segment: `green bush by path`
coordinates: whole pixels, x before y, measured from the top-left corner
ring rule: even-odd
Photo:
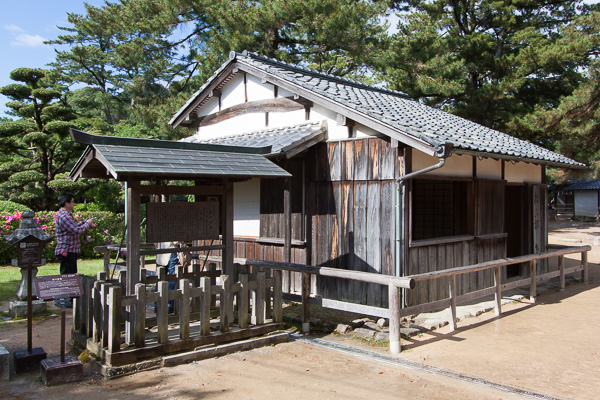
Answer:
[[[121,240],[124,228],[124,214],[115,214],[108,212],[95,211],[93,212],[75,212],[74,216],[77,221],[81,221],[88,217],[94,217],[92,227],[83,233],[81,237],[81,248],[80,259],[95,258],[102,256],[93,252],[93,247],[103,245],[117,243]],[[12,259],[16,258],[17,255],[15,246],[10,245],[4,240],[4,236],[12,233],[18,227],[21,220],[22,220],[20,211],[8,214],[0,214],[0,237],[2,240],[0,243],[0,265],[10,265]],[[54,228],[56,212],[38,212],[34,218],[40,228],[50,235],[54,235]],[[54,260],[54,251],[56,244],[56,238],[45,245],[43,255],[49,263]]]

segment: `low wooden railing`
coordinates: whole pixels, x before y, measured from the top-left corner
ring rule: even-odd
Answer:
[[[530,299],[533,303],[537,294],[537,283],[558,277],[560,290],[564,290],[566,274],[581,272],[581,278],[584,283],[588,283],[588,270],[587,253],[592,246],[568,247],[548,246],[557,249],[538,254],[495,260],[471,265],[404,277],[396,277],[363,272],[276,262],[235,259],[239,263],[255,267],[298,272],[302,273],[303,332],[309,332],[310,312],[309,304],[317,304],[324,307],[381,317],[389,319],[390,352],[395,353],[401,352],[400,335],[400,325],[403,317],[421,313],[441,310],[449,307],[451,311],[450,325],[453,330],[457,327],[456,309],[457,305],[494,294],[496,315],[500,315],[502,291],[524,286],[530,286]],[[310,297],[310,275],[325,276],[379,284],[388,286],[388,308],[373,307],[359,304],[321,298]],[[399,288],[412,289],[418,281],[437,279],[449,277],[449,298],[406,308],[400,308]],[[456,295],[456,276],[463,274],[485,270],[493,268],[495,280],[492,287],[460,295]],[[506,283],[501,282],[501,268],[510,265],[523,263],[529,262],[530,277]],[[536,272],[536,261],[558,256],[558,270],[539,275]],[[564,264],[564,255],[581,253],[581,265],[566,268]]]
[[[281,328],[282,310],[281,271],[273,271],[272,276],[267,277],[265,272],[239,273],[236,282],[226,275],[220,275],[219,284],[211,283],[211,276],[201,276],[197,267],[192,273],[180,272],[179,276],[186,276],[178,281],[178,289],[168,290],[169,280],[173,280],[174,276],[167,276],[162,266],[156,276],[149,276],[142,270],[142,282],[135,285],[135,294],[125,296],[125,271],[119,271],[117,279],[107,279],[106,272],[99,272],[97,278],[83,277],[84,295],[75,301],[72,336],[98,356],[107,365],[120,365],[175,352],[193,349],[206,344],[214,344],[261,335]],[[220,332],[211,334],[211,311],[218,316]],[[169,323],[178,323],[178,339],[169,338]],[[156,303],[156,318],[145,315],[147,303]],[[199,334],[190,335],[191,322],[199,322]],[[169,314],[168,301],[173,301],[176,305],[174,314]],[[146,328],[157,326],[157,333],[150,335]],[[158,291],[148,291],[147,286],[155,283]],[[214,311],[217,296],[220,306]],[[212,265],[209,274],[216,269]]]
[[[236,258],[234,263],[257,268],[261,272],[266,268],[276,271],[289,271],[301,273],[302,279],[302,290],[299,298],[302,302],[302,332],[310,332],[310,304],[315,304],[323,307],[380,317],[389,319],[390,352],[395,353],[401,352],[400,332],[401,320],[407,316],[450,308],[451,314],[450,326],[454,330],[457,326],[456,309],[457,305],[492,295],[495,295],[495,313],[500,316],[502,292],[519,287],[530,286],[530,301],[535,302],[537,283],[558,277],[560,291],[565,287],[565,275],[580,272],[582,281],[588,283],[588,271],[587,252],[591,250],[591,246],[570,247],[549,245],[547,252],[489,261],[477,264],[404,277],[397,277],[365,272],[278,262]],[[388,286],[388,308],[383,308],[313,296],[311,296],[311,275],[345,279]],[[449,298],[409,307],[402,308],[400,302],[400,289],[412,290],[418,281],[449,278]],[[479,271],[494,269],[494,286],[461,295],[456,294],[456,276]],[[501,282],[501,267],[529,262],[530,277],[505,283]],[[537,260],[548,259],[557,256],[558,262],[558,270],[538,275],[536,268]],[[581,253],[581,264],[571,267],[565,267],[564,255]],[[217,258],[208,257],[209,261],[217,261]],[[273,308],[277,301],[273,297]],[[151,293],[152,300],[157,295]],[[291,299],[295,296],[288,294]]]

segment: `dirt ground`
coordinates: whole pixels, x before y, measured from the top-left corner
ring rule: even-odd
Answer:
[[[393,359],[418,362],[423,368],[412,369],[371,358],[356,356],[296,340],[287,343],[178,366],[148,371],[107,381],[87,369],[83,382],[46,388],[40,381],[38,372],[14,376],[10,382],[0,382],[0,399],[61,399],[72,396],[81,396],[88,400],[122,398],[147,400],[163,398],[184,399],[208,398],[237,399],[271,399],[329,398],[362,399],[370,397],[404,399],[520,399],[524,395],[501,390],[481,382],[490,382],[531,392],[528,397],[545,398],[600,399],[600,341],[597,334],[600,330],[600,246],[593,246],[595,238],[600,238],[600,225],[589,223],[551,223],[550,243],[569,245],[593,245],[589,254],[590,280],[588,286],[573,280],[562,293],[551,287],[539,295],[535,304],[519,302],[503,306],[503,314],[497,318],[492,311],[458,322],[458,331],[452,332],[446,327],[403,341],[403,352]],[[33,345],[43,347],[50,357],[59,354],[60,320],[54,317],[35,324]],[[26,348],[26,329],[24,325],[0,326],[0,342],[10,350]],[[359,340],[332,334],[323,339],[390,356],[386,347],[378,347]],[[575,264],[578,257],[566,257],[567,265]],[[455,379],[459,375],[475,378],[471,380]]]

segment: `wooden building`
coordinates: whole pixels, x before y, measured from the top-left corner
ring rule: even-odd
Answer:
[[[544,251],[547,243],[545,166],[584,168],[582,164],[540,147],[414,101],[404,94],[321,73],[254,54],[234,53],[173,117],[170,123],[173,127],[188,126],[193,132],[186,142],[272,148],[265,156],[291,173],[293,177],[270,180],[253,179],[234,184],[234,238],[237,257],[328,266],[398,276],[402,276],[472,264],[489,260]],[[377,285],[323,279],[315,283],[313,290],[326,297],[386,307],[388,293]],[[439,280],[435,283],[421,283],[402,300],[406,306],[447,297],[448,285]],[[490,285],[494,277],[482,272],[464,276],[458,284],[458,294]],[[503,279],[527,275],[528,269],[517,267],[508,268]],[[284,290],[299,291],[299,281],[292,274],[284,285]]]
[[[562,191],[566,196],[571,195],[573,200],[573,217],[580,218],[586,218],[597,219],[600,215],[600,180],[587,180],[571,184]]]

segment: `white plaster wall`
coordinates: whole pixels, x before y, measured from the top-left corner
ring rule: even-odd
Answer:
[[[208,139],[218,137],[223,137],[264,129],[265,127],[265,113],[251,113],[228,119],[217,124],[201,127],[199,129],[196,135],[202,139]]]
[[[481,178],[492,179],[502,179],[502,161],[489,158],[480,159],[476,158],[476,171],[477,177]]]
[[[506,161],[505,164],[505,179],[507,182],[522,183],[542,183],[542,167],[539,165],[521,162],[514,163]]]
[[[425,175],[451,176],[464,177],[473,177],[472,158],[471,156],[453,154],[452,156],[446,159],[445,165],[441,168],[430,171]],[[411,173],[436,164],[440,161],[437,157],[428,155],[413,148],[412,155],[412,164]]]
[[[598,191],[590,190],[583,191],[574,191],[574,212],[576,216],[589,216],[594,217],[598,215]]]
[[[219,111],[219,101],[218,97],[211,97],[211,98],[207,100],[205,104],[198,110],[198,116],[201,117],[214,113]]]
[[[245,102],[245,96],[244,77],[242,73],[237,73],[221,90],[222,95],[221,99],[222,110],[223,109]]]
[[[254,75],[247,74],[247,83],[248,101],[253,101],[266,99],[270,99],[274,98],[274,85],[266,83],[262,83],[262,79],[254,76]]]
[[[269,112],[269,128],[274,127],[291,126],[289,125],[302,124],[308,122],[305,118],[305,109],[293,111],[287,112]]]
[[[315,103],[310,112],[310,121],[321,121],[326,120],[328,127],[328,136],[329,140],[342,140],[348,138],[348,130],[346,126],[337,126],[337,113],[316,104]]]
[[[234,223],[233,230],[235,236],[243,236],[260,237],[260,179],[255,178],[248,181],[234,183]]]

